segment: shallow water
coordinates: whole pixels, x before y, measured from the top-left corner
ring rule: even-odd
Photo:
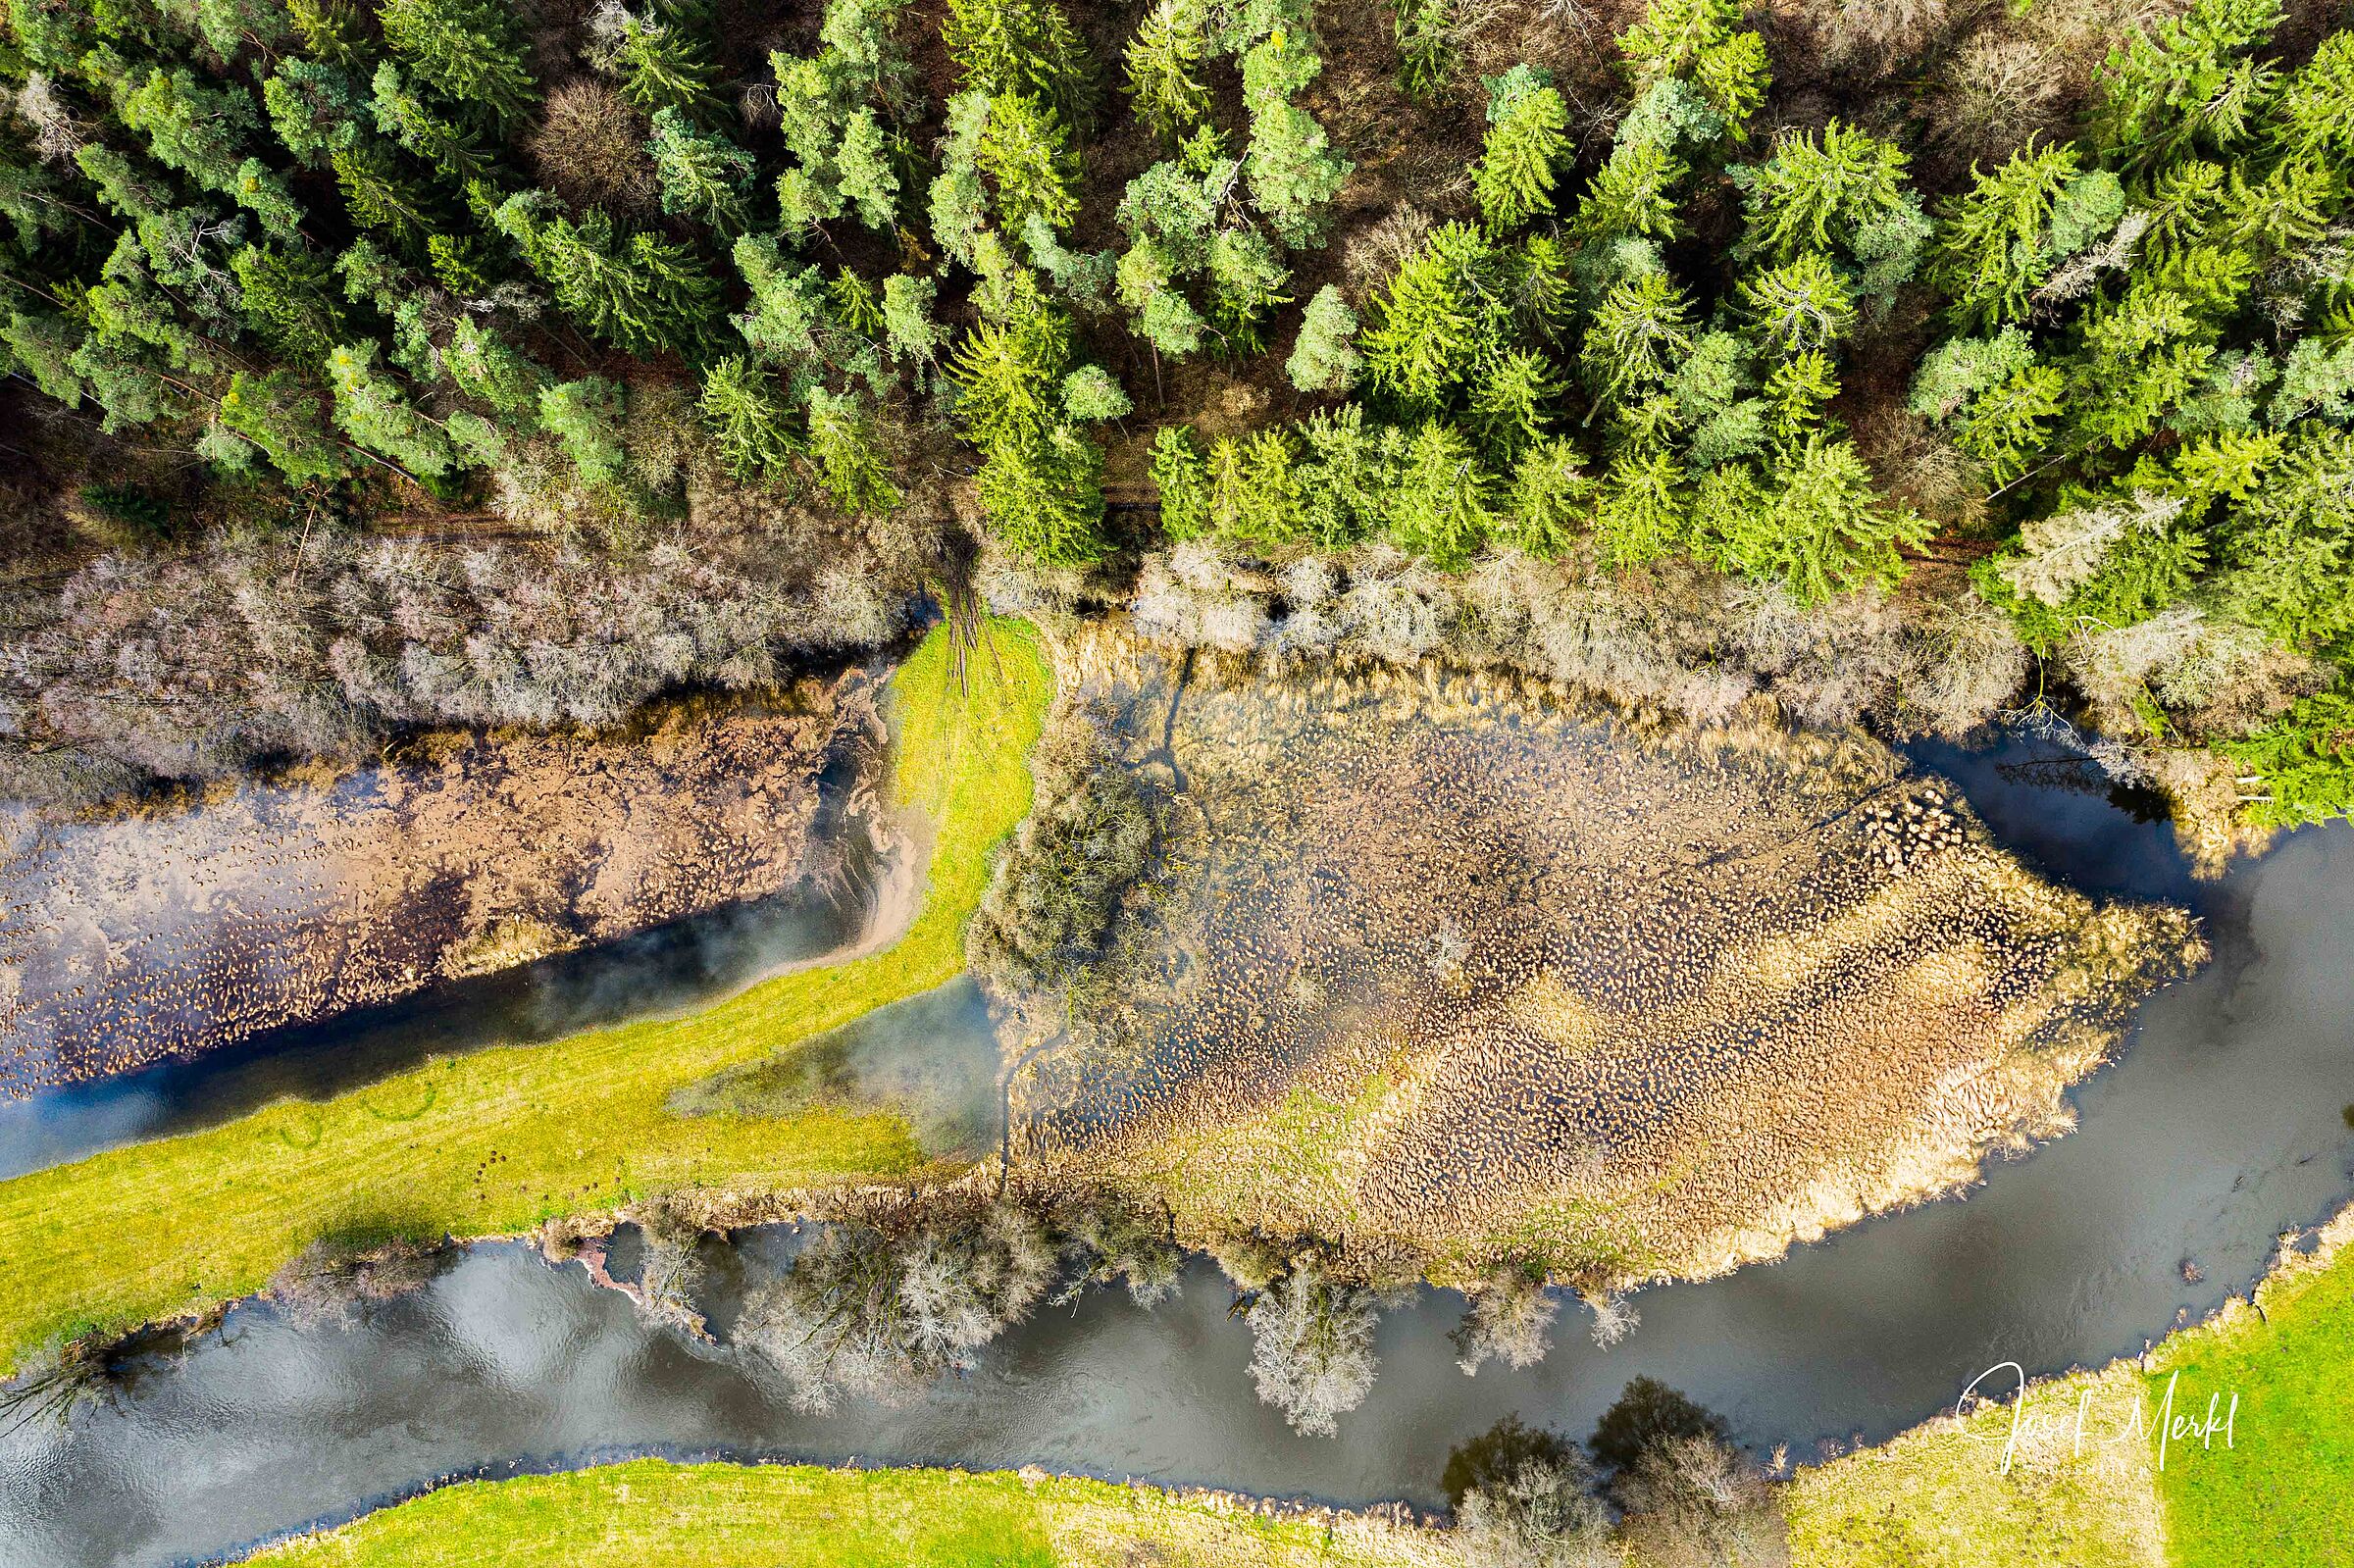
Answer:
[[[1444,1338],[1462,1302],[1431,1290],[1382,1323],[1380,1381],[1335,1441],[1298,1438],[1252,1395],[1248,1334],[1213,1270],[1195,1264],[1181,1298],[1149,1313],[1103,1293],[1037,1318],[991,1348],[980,1370],[900,1410],[801,1417],[755,1372],[641,1324],[628,1299],[509,1244],[474,1248],[420,1295],[363,1309],[347,1327],[299,1327],[251,1305],[177,1356],[147,1355],[116,1405],[0,1439],[0,1564],[145,1564],[199,1558],[463,1474],[559,1466],[634,1449],[1048,1467],[1356,1501],[1399,1495],[1430,1502],[1448,1448],[1511,1411],[1581,1436],[1630,1376],[1657,1375],[1728,1415],[1742,1440],[1809,1455],[1817,1438],[1880,1438],[1943,1407],[1994,1361],[2049,1371],[2134,1350],[2260,1275],[2278,1234],[2316,1221],[2354,1189],[2354,829],[2307,830],[2214,885],[2192,884],[2164,825],[2018,773],[2052,750],[2017,741],[1992,754],[1923,748],[1917,760],[1955,779],[1999,837],[2044,872],[2093,891],[2177,898],[2201,910],[2217,956],[2205,971],[2148,1002],[2125,1057],[2079,1089],[2080,1131],[2024,1158],[2003,1162],[1964,1200],[1884,1216],[1729,1279],[1643,1291],[1637,1332],[1613,1350],[1595,1349],[1571,1304],[1545,1364],[1462,1378]]]

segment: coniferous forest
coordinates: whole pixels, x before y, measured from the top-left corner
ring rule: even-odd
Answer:
[[[0,721],[12,791],[71,795],[368,746],[407,725],[609,720],[666,686],[770,683],[801,662],[892,640],[920,595],[1116,605],[1208,644],[1494,656],[1696,715],[1765,689],[1797,715],[1958,731],[2000,712],[2077,727],[2116,780],[2157,784],[2262,827],[2345,814],[2354,789],[2354,34],[2328,6],[2266,0],[1817,0],[1746,10],[1728,0],[1161,0],[1095,8],[1037,0],[9,0],[0,52],[0,345],[7,635]]]

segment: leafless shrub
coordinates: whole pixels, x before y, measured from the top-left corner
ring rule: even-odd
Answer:
[[[826,1412],[844,1394],[893,1402],[913,1396],[942,1372],[970,1370],[980,1349],[1006,1328],[1025,1318],[1046,1291],[1054,1270],[1055,1248],[1037,1216],[1010,1201],[935,1209],[916,1221],[890,1225],[844,1222],[826,1225],[782,1278],[751,1297],[736,1337],[783,1373],[795,1408]]]
[[[1790,1561],[1786,1530],[1774,1490],[1737,1448],[1713,1434],[1671,1436],[1647,1448],[1617,1480],[1616,1491],[1627,1511],[1623,1532],[1643,1562],[1662,1568],[1785,1568]]]
[[[1278,1408],[1295,1430],[1309,1436],[1336,1436],[1338,1417],[1356,1407],[1369,1391],[1378,1366],[1371,1346],[1377,1316],[1373,1294],[1365,1289],[1331,1280],[1314,1261],[1297,1265],[1257,1297],[1248,1312],[1254,1342],[1250,1364],[1261,1400]]]
[[[543,183],[576,207],[599,207],[619,216],[650,212],[656,189],[655,174],[644,150],[646,131],[643,123],[614,88],[598,79],[584,76],[565,82],[548,93],[540,123],[530,137],[530,152]]]
[[[1454,1539],[1468,1568],[1616,1568],[1626,1559],[1612,1540],[1608,1509],[1591,1492],[1592,1475],[1576,1448],[1564,1444],[1555,1453],[1524,1458],[1502,1477],[1493,1478],[1466,1493],[1458,1511]]]
[[[1592,1292],[1582,1293],[1582,1299],[1593,1315],[1592,1340],[1598,1347],[1608,1349],[1624,1340],[1640,1323],[1640,1313],[1625,1295]]]
[[[2051,132],[2061,124],[2066,80],[2055,49],[2035,39],[1995,29],[1972,37],[1963,44],[1946,70],[1942,85],[1942,110],[1936,118],[1938,132],[1969,158],[1997,164],[2032,135]]]
[[[1842,0],[1829,14],[1826,29],[1828,51],[1834,60],[1870,62],[1885,68],[1923,51],[1947,25],[1946,0]]]
[[[1549,1350],[1552,1326],[1560,1304],[1546,1291],[1541,1274],[1518,1266],[1497,1270],[1473,1294],[1462,1323],[1449,1336],[1458,1352],[1458,1364],[1466,1375],[1474,1375],[1491,1355],[1517,1370],[1540,1362]]]
[[[401,726],[609,723],[666,687],[698,681],[736,689],[776,683],[790,658],[874,645],[899,631],[926,564],[920,540],[901,540],[897,557],[878,554],[874,538],[827,536],[790,513],[755,524],[700,509],[670,537],[642,551],[618,555],[571,541],[449,545],[317,530],[306,536],[222,532],[179,557],[109,551],[45,591],[20,593],[5,609],[24,628],[0,668],[0,702],[13,706],[20,732],[178,780],[219,776],[272,755],[353,756]]]
[[[360,1246],[322,1239],[313,1242],[273,1276],[264,1290],[288,1320],[304,1327],[346,1322],[359,1304],[388,1300],[424,1289],[443,1267],[447,1257],[443,1247],[397,1240]]]
[[[1354,292],[1361,296],[1396,272],[1399,266],[1419,250],[1434,226],[1430,215],[1417,205],[1401,201],[1386,217],[1349,235],[1342,247],[1342,267]]]
[[[698,1252],[704,1231],[701,1222],[689,1205],[656,1199],[630,1211],[640,1230],[641,1241],[638,1286],[632,1295],[640,1311],[649,1319],[694,1339],[708,1339],[708,1325],[693,1296],[705,1274]]]
[[[1102,732],[1103,719],[1073,703],[1058,710],[1033,753],[1034,805],[997,870],[968,929],[967,949],[971,967],[998,991],[1007,995],[1037,987],[1058,989],[1073,981],[1101,950],[1120,901],[1144,872],[1153,834],[1152,817],[1134,777],[1117,763]]]
[[[1152,1306],[1176,1292],[1185,1255],[1171,1238],[1169,1216],[1115,1193],[1078,1194],[1056,1205],[1049,1218],[1066,1271],[1064,1284],[1053,1298],[1058,1305],[1072,1300],[1089,1288],[1120,1281],[1136,1305]]]

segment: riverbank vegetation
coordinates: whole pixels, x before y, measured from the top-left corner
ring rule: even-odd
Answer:
[[[846,1564],[922,1568],[1122,1568],[1144,1561],[1224,1568],[1438,1568],[1458,1561],[1437,1531],[1322,1509],[1254,1511],[1246,1500],[1074,1478],[938,1470],[836,1470],[807,1466],[689,1464],[643,1459],[565,1474],[454,1485],[333,1530],[264,1549],[247,1561],[279,1568],[547,1568],[588,1560],[659,1562],[681,1568],[834,1568]]]
[[[1049,699],[1052,676],[1029,628],[999,621],[984,628],[984,648],[961,662],[940,630],[899,669],[890,687],[898,744],[894,797],[931,819],[936,836],[921,907],[903,936],[868,956],[790,974],[688,1018],[645,1022],[530,1046],[496,1048],[434,1062],[324,1102],[285,1100],[213,1131],[134,1145],[0,1184],[0,1248],[17,1261],[0,1284],[0,1365],[14,1367],[45,1340],[120,1331],[252,1292],[312,1242],[523,1233],[549,1217],[612,1211],[638,1196],[691,1188],[761,1190],[905,1176],[923,1163],[918,1144],[901,1118],[819,1109],[784,1120],[673,1113],[670,1095],[696,1080],[793,1045],[885,1003],[942,985],[962,967],[962,930],[988,880],[991,849],[1029,809],[1028,756]]]
[[[250,0],[12,1],[1,50],[0,362],[20,435],[5,455],[12,658],[0,667],[8,775],[24,790],[219,772],[281,753],[349,753],[411,723],[607,717],[667,683],[769,682],[781,662],[887,637],[927,581],[962,588],[978,532],[1006,591],[1126,602],[1222,647],[1438,651],[1461,631],[1441,608],[1476,602],[1526,669],[1706,717],[1762,688],[1795,717],[1871,711],[1949,728],[2072,692],[2113,768],[2262,826],[2340,814],[2354,791],[2347,655],[2354,40],[2316,0],[2193,0],[2172,16],[2107,0],[1917,8],[1497,0],[1169,0],[1138,9],[989,0],[843,0],[788,18],[734,3]],[[1206,560],[1281,582],[1256,600],[1197,583]],[[1841,639],[1870,657],[1818,681],[1810,650]]]

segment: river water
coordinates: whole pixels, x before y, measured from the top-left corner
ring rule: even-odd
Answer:
[[[2354,829],[2302,832],[2214,884],[2193,883],[2166,826],[2068,781],[2073,769],[2052,745],[2017,739],[1992,750],[1920,749],[1918,761],[1954,779],[2000,838],[2041,872],[2096,893],[2171,898],[2200,911],[2216,955],[2205,971],[2146,1003],[2125,1055],[2076,1091],[2080,1130],[2022,1158],[2000,1162],[1968,1197],[1873,1219],[1764,1268],[1640,1294],[1641,1327],[1607,1352],[1589,1342],[1572,1302],[1544,1364],[1462,1377],[1445,1339],[1462,1305],[1451,1291],[1425,1291],[1381,1324],[1379,1381],[1334,1441],[1297,1437],[1252,1393],[1249,1335],[1214,1269],[1196,1263],[1178,1299],[1149,1311],[1104,1292],[1040,1315],[990,1348],[979,1370],[905,1407],[800,1416],[758,1367],[645,1325],[627,1298],[511,1243],[471,1248],[416,1295],[356,1308],[345,1323],[301,1325],[251,1304],[191,1343],[140,1356],[113,1402],[0,1436],[0,1564],[146,1564],[205,1559],[459,1476],[565,1466],[630,1451],[1022,1465],[1358,1502],[1400,1496],[1431,1503],[1448,1448],[1510,1412],[1581,1436],[1631,1376],[1658,1376],[1727,1415],[1741,1440],[1812,1458],[1817,1440],[1876,1440],[1951,1404],[1965,1384],[1998,1360],[2049,1371],[2129,1352],[2249,1286],[2283,1233],[2311,1225],[2354,1191]],[[955,998],[906,1014],[910,1035],[983,1026],[978,1009]],[[725,1267],[710,1306],[725,1336],[733,1295]],[[742,1243],[754,1266],[789,1240],[764,1233]]]

